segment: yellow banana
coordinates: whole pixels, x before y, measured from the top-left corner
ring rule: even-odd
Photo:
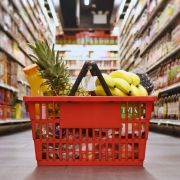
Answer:
[[[140,96],[140,92],[137,87],[132,84],[131,85],[131,94],[129,95],[134,96]]]
[[[121,78],[125,80],[130,84],[131,84],[131,78],[130,74],[126,71],[122,70],[115,70],[117,71],[112,71],[109,75],[114,78]]]
[[[109,88],[109,89],[113,96],[127,96],[127,95],[117,88]],[[106,96],[106,94],[102,86],[103,85],[98,85],[97,87],[96,85],[95,94],[98,96]]]
[[[139,93],[140,91],[140,96],[148,96],[147,90],[140,84],[138,87]]]
[[[126,72],[129,73],[131,78],[131,82],[133,85],[138,86],[140,84],[140,80],[139,76],[132,72]]]
[[[103,73],[102,74],[102,75],[105,81],[108,86],[109,87],[115,88],[113,87],[115,87],[115,83],[113,78],[107,74]],[[95,82],[95,84],[96,86],[101,85],[101,84],[98,78],[97,78]]]
[[[119,78],[114,78],[115,84],[115,86],[123,92],[127,94],[129,94],[131,91],[131,87],[129,83],[123,79]]]

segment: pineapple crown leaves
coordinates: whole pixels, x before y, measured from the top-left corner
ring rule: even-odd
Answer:
[[[42,86],[47,85],[53,90],[58,90],[65,87],[68,84],[69,80],[69,75],[70,77],[69,71],[68,71],[66,62],[61,59],[63,58],[59,58],[59,52],[58,50],[56,54],[54,48],[54,43],[51,50],[46,39],[45,42],[36,39],[35,44],[36,45],[28,44],[29,46],[32,50],[34,54],[35,55],[29,55],[34,59],[33,62],[37,64],[39,68],[38,70],[40,74],[40,75],[45,81],[42,85]]]

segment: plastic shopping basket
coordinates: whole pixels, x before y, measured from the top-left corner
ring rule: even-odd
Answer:
[[[112,96],[88,96],[84,97],[76,96],[29,96],[23,97],[31,120],[32,134],[34,142],[37,164],[40,165],[143,165],[143,161],[145,157],[146,143],[148,138],[149,122],[153,108],[153,103],[158,98],[153,96],[135,97],[127,96],[123,97],[117,96]],[[79,75],[78,78],[74,85],[77,86],[79,79]],[[39,115],[36,110],[38,106],[39,110]],[[77,89],[73,86],[73,90]]]

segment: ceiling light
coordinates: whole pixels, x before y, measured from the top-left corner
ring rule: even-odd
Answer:
[[[59,22],[56,14],[55,9],[53,5],[52,0],[47,0],[47,1],[49,5],[50,10],[53,18],[56,26],[59,26]]]
[[[78,27],[80,24],[80,0],[76,0],[76,23]]]
[[[91,6],[92,8],[96,8],[96,4],[92,4]]]
[[[87,7],[89,4],[89,0],[84,0],[84,3]]]

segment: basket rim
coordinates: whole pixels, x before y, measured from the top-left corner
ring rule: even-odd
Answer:
[[[24,96],[23,99],[23,101],[28,102],[53,102],[51,101],[58,102],[67,102],[71,101],[78,102],[96,102],[98,101],[107,102],[111,101],[109,102],[153,102],[157,100],[159,98],[156,96]]]

